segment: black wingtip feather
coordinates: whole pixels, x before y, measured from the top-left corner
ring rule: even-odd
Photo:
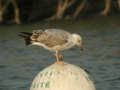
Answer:
[[[19,32],[22,34],[26,35],[30,35],[31,37],[32,33],[28,32]]]
[[[31,44],[31,40],[27,39],[25,39],[25,45],[27,46]]]
[[[23,38],[24,38],[25,42],[25,45],[30,45],[31,43],[31,38],[30,38],[32,34],[33,33],[23,32],[19,32],[21,33],[17,35]]]

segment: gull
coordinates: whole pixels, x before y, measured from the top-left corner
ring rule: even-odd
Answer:
[[[83,50],[82,45],[82,39],[80,35],[78,34],[71,34],[71,33],[61,29],[48,29],[44,30],[44,31],[40,29],[41,30],[33,30],[32,33],[26,32],[21,32],[21,34],[19,36],[23,37],[25,40],[25,44],[28,45],[34,45],[41,46],[50,51],[54,52],[55,57],[56,55],[56,60],[58,64],[64,64],[63,60],[62,62],[63,55],[58,54],[59,51],[63,51],[73,47],[73,46],[77,45],[80,49],[81,50]]]

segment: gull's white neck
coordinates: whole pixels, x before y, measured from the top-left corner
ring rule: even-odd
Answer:
[[[76,44],[78,39],[78,35],[76,34],[72,34],[72,40],[74,44]]]

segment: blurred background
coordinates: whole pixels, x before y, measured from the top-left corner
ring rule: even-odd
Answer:
[[[120,14],[120,0],[50,0],[52,1],[48,0],[0,0],[0,23],[6,23],[4,24],[13,23],[19,24],[26,23],[40,21],[47,20],[45,21],[58,20],[64,20],[75,19],[79,19],[84,17],[95,16],[108,16],[106,15],[113,16],[119,16]]]
[[[84,51],[80,51],[77,47],[73,47],[72,49],[59,53],[64,55],[64,61],[78,66],[87,71],[93,81],[95,85],[97,90],[120,90],[120,0],[0,0],[0,90],[28,90],[34,78],[41,70],[55,62],[55,58],[52,53],[40,47],[36,46],[25,46],[22,38],[18,36],[19,32],[31,32],[32,30],[52,28],[58,28],[63,29],[72,33],[77,33],[81,35],[83,39],[83,45]]]

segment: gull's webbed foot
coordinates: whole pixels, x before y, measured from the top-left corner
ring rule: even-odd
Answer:
[[[66,65],[63,61],[57,61],[56,63],[63,66]]]

